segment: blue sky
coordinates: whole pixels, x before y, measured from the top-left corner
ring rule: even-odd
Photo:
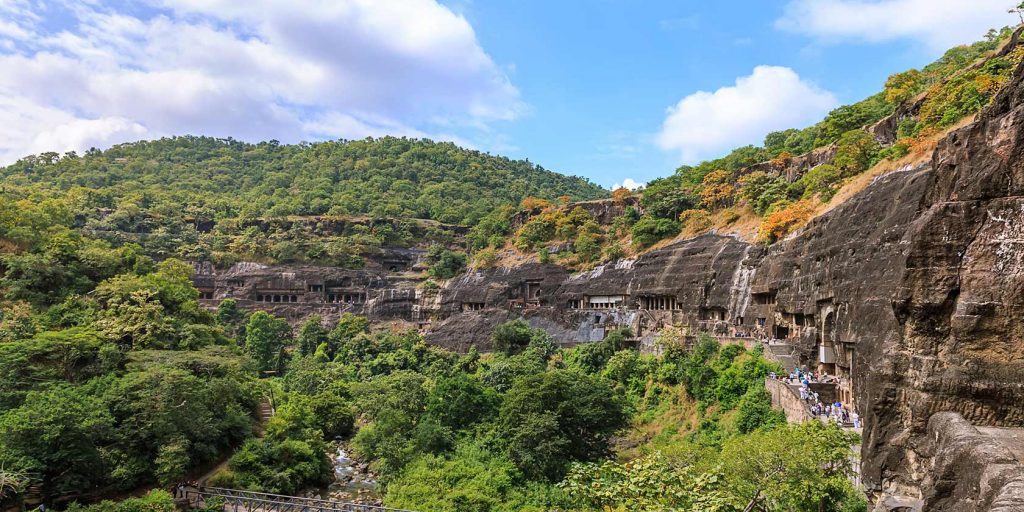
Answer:
[[[629,180],[642,182],[671,173],[678,165],[720,155],[736,145],[759,142],[768,130],[812,124],[834,106],[855,101],[879,90],[888,74],[929,63],[947,47],[981,38],[987,28],[1015,22],[1006,0],[799,0],[721,2],[610,0],[301,0],[288,1],[152,0],[147,2],[0,0],[0,165],[39,151],[83,150],[132,140],[190,133],[257,141],[272,138],[287,142],[393,134],[429,137],[532,161],[555,171],[585,176],[606,187]]]

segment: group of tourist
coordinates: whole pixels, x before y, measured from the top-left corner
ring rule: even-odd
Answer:
[[[861,428],[859,415],[837,400],[832,403],[823,403],[820,399],[819,393],[811,389],[810,384],[815,383],[825,383],[839,385],[839,378],[823,373],[806,371],[797,367],[792,373],[779,377],[775,372],[770,373],[770,378],[782,380],[790,385],[798,385],[800,398],[807,405],[810,412],[814,417],[824,421],[832,421],[840,425],[852,424],[854,428]]]

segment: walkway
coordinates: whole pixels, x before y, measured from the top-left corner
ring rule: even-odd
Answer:
[[[205,508],[210,500],[219,499],[223,500],[225,512],[413,512],[405,510],[372,505],[273,494],[211,487],[179,487],[175,492],[175,500],[193,509]]]

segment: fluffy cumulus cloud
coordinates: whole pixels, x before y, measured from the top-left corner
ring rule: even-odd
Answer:
[[[45,151],[81,150],[136,139],[188,133],[253,140],[274,139],[286,141],[392,135],[427,136],[458,141],[450,132],[488,134],[493,122],[514,119],[523,109],[518,92],[502,69],[483,51],[468,21],[434,0],[245,0],[152,0],[148,3],[0,0],[0,165],[25,155]]]
[[[834,95],[804,80],[791,68],[772,66],[757,66],[750,75],[738,78],[734,85],[720,88],[713,92],[700,91],[687,96],[668,109],[667,115],[656,141],[662,149],[678,151],[684,163],[695,163],[700,160],[720,156],[738,146],[760,143],[768,132],[808,125],[820,119],[838,103]]]
[[[633,191],[645,186],[646,183],[638,182],[631,178],[627,178],[621,183],[615,183],[612,188],[612,190],[616,190],[620,188],[625,188],[628,190]]]
[[[937,51],[979,39],[991,28],[996,28],[1020,22],[1016,16],[1007,13],[1007,8],[1019,2],[1004,0],[791,0],[786,6],[783,16],[776,21],[777,28],[809,35],[825,41],[856,40],[870,42],[881,42],[899,39],[907,39],[919,41]]]

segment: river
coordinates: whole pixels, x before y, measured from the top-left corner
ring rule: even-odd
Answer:
[[[382,505],[381,497],[377,491],[377,483],[375,475],[369,471],[367,464],[356,460],[351,457],[346,445],[342,443],[336,443],[332,459],[334,470],[334,481],[327,486],[319,489],[318,494],[323,499],[364,504]]]

